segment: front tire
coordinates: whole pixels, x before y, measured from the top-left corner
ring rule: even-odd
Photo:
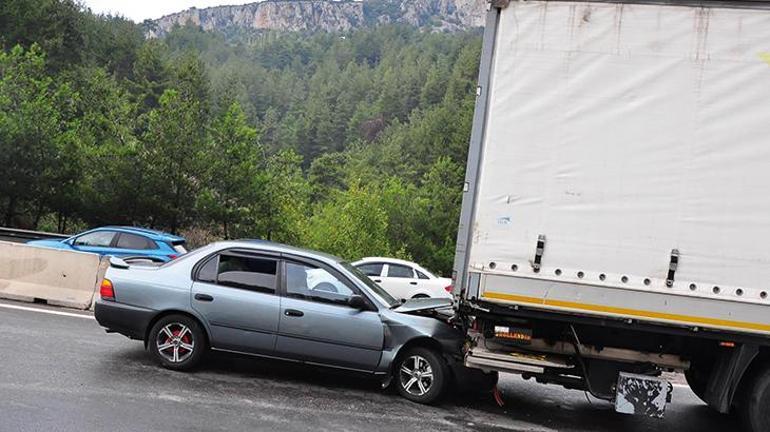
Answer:
[[[431,349],[420,347],[415,347],[407,350],[404,354],[400,356],[395,368],[394,373],[398,391],[405,398],[418,403],[427,404],[435,403],[444,395],[449,377],[448,366],[438,353]]]
[[[156,322],[149,334],[147,348],[153,358],[166,368],[174,370],[187,371],[192,369],[199,364],[207,348],[205,335],[198,321],[188,316],[174,314],[162,318]]]

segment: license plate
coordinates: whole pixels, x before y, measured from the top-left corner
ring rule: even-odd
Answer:
[[[530,329],[495,325],[494,330],[495,338],[511,341],[521,344],[527,344],[531,343],[532,337],[532,330]]]

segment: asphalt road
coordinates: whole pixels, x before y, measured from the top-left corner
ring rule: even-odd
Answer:
[[[438,430],[445,431],[597,431],[610,432],[674,431],[713,432],[738,429],[733,419],[712,412],[685,387],[675,387],[674,399],[664,420],[619,415],[605,402],[587,402],[584,393],[530,383],[513,376],[504,376],[499,383],[506,406],[498,407],[490,396],[452,396],[439,406],[427,407],[408,402],[391,391],[380,391],[378,383],[365,377],[298,365],[224,355],[210,356],[203,368],[196,373],[177,373],[157,367],[144,352],[142,344],[114,334],[106,334],[88,314],[81,316],[56,315],[7,307],[37,307],[22,303],[0,302],[0,431],[341,431],[353,430],[386,431]],[[47,309],[56,312],[66,312],[62,309]]]

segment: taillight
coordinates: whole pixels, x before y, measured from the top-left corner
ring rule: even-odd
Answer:
[[[168,255],[168,257],[170,260],[173,260],[177,258],[178,256],[179,255],[172,254]]]
[[[102,280],[100,287],[100,295],[103,300],[107,300],[114,301],[115,299],[114,288],[112,282],[106,278]]]
[[[444,288],[448,293],[452,293],[453,289],[453,285],[449,284],[451,285],[449,285]]]

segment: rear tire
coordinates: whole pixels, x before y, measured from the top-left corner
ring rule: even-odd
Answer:
[[[742,398],[738,407],[739,413],[746,432],[765,432],[770,431],[770,367],[766,367],[746,382],[746,386],[743,390]]]
[[[705,395],[711,370],[704,371],[696,368],[691,368],[684,373],[686,380],[690,388],[698,398],[705,402]]]
[[[460,364],[457,368],[453,368],[454,373],[456,390],[459,394],[480,394],[489,393],[493,391],[497,385],[499,380],[499,376],[498,372],[484,372],[478,369],[466,368]]]
[[[422,347],[415,347],[409,349],[399,357],[394,369],[394,378],[399,393],[405,398],[418,403],[427,404],[435,403],[444,395],[450,376],[448,366],[440,354],[433,350]]]
[[[166,316],[157,321],[149,333],[147,343],[147,349],[155,360],[159,362],[163,367],[174,370],[183,371],[191,370],[198,365],[207,349],[207,341],[202,328],[198,321],[188,316],[175,314]]]

